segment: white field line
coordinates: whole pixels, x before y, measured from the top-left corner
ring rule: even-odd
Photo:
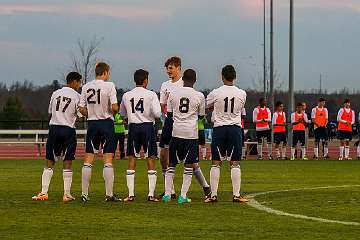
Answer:
[[[247,195],[249,199],[248,205],[254,208],[265,212],[282,216],[286,216],[301,219],[316,221],[326,223],[333,223],[347,225],[360,226],[360,222],[351,222],[334,220],[308,216],[299,214],[293,214],[278,210],[267,207],[261,204],[257,201],[256,202],[255,197],[262,195],[264,195],[276,193],[289,192],[298,191],[311,190],[322,189],[343,188],[356,187],[360,187],[360,185],[343,185],[341,186],[326,186],[322,187],[302,188],[294,189],[282,190],[278,190],[270,191],[255,193]]]

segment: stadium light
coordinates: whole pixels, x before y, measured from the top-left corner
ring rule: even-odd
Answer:
[[[264,98],[268,97],[267,96],[267,91],[266,86],[267,88],[266,75],[266,71],[267,73],[266,66],[266,0],[263,0],[263,90]]]
[[[293,0],[290,0],[290,10],[289,31],[289,90],[288,111],[288,118],[286,119],[290,120],[291,116],[291,113],[294,112],[294,7],[293,3],[294,4]],[[292,142],[291,140],[292,136],[291,131],[289,131],[289,141]]]

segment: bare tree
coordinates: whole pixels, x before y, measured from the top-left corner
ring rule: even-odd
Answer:
[[[98,60],[97,54],[99,50],[100,45],[103,39],[104,38],[99,38],[95,36],[89,41],[81,40],[77,41],[78,52],[77,54],[73,53],[72,56],[72,70],[75,71],[79,72],[83,77],[83,84],[87,83],[94,69],[95,65]]]

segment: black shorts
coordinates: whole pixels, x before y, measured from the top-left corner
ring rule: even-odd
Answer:
[[[199,161],[199,156],[198,158],[199,153],[198,146],[198,139],[186,139],[174,137],[172,137],[169,146],[169,162],[170,166],[175,166],[179,163],[190,164],[198,163]]]
[[[301,144],[301,146],[305,146],[306,142],[305,134],[305,130],[293,130],[293,139],[292,146],[295,147],[298,143],[299,141]]]
[[[281,143],[286,144],[287,142],[287,133],[285,132],[274,132],[274,142],[275,144],[279,144]]]
[[[202,146],[206,144],[205,135],[205,130],[199,130],[198,133],[198,143],[201,147]]]
[[[269,144],[271,141],[271,130],[269,129],[270,130],[256,131],[256,136],[258,143],[262,143],[262,139],[266,138],[266,140]]]
[[[318,142],[321,140],[327,141],[328,139],[328,132],[326,127],[319,127],[315,129],[314,130],[315,141]]]
[[[157,154],[157,149],[155,129],[153,123],[149,122],[146,123],[134,124],[135,123],[129,124],[128,134],[127,149],[127,156],[140,157],[140,152],[142,146],[145,153],[145,157],[157,157],[158,153]]]
[[[86,138],[86,153],[98,153],[99,149],[103,151],[103,153],[115,153],[116,149],[115,138],[114,124],[112,119],[106,119],[102,120],[88,120],[88,126]]]
[[[341,140],[347,140],[351,141],[352,139],[352,132],[348,131],[339,130],[338,133],[338,139]]]
[[[46,145],[46,160],[56,160],[62,155],[64,156],[64,160],[74,160],[75,158],[76,147],[77,145],[76,133],[75,129],[67,126],[54,125],[50,125],[49,130],[48,137]]]
[[[162,148],[168,148],[169,146],[170,141],[172,137],[173,123],[173,119],[171,118],[165,118],[164,124],[162,130],[161,136],[160,138],[160,142],[159,146]]]
[[[212,160],[223,160],[240,161],[242,152],[242,137],[241,128],[236,125],[228,125],[226,126],[214,127],[213,130],[212,141],[211,146]]]

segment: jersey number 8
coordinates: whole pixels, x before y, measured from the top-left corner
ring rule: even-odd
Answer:
[[[182,113],[187,113],[189,112],[189,108],[190,100],[187,98],[184,97],[180,99],[179,111]]]

